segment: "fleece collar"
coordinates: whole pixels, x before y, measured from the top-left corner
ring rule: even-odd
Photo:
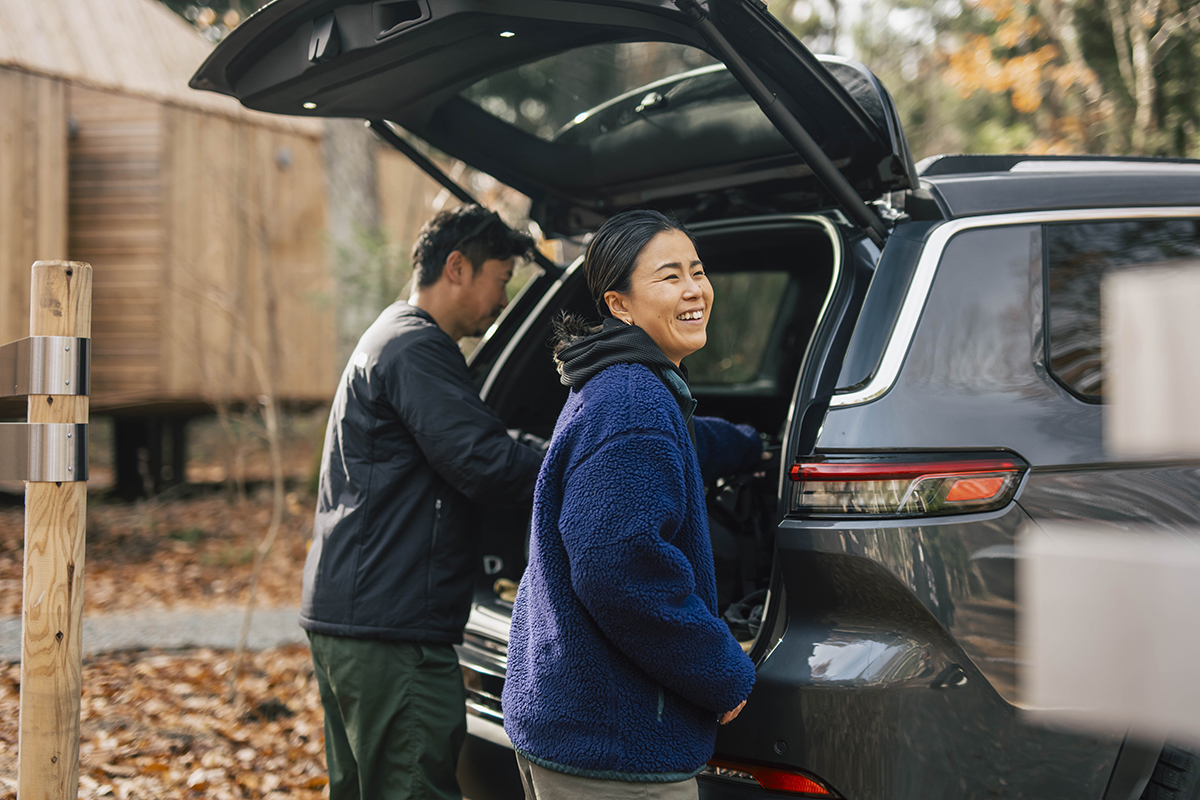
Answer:
[[[556,356],[556,363],[563,385],[579,388],[604,369],[615,364],[634,363],[645,365],[655,373],[677,400],[694,442],[692,419],[697,403],[690,391],[686,369],[671,362],[647,333],[637,325],[630,325],[611,317],[606,317],[599,332],[581,338],[561,350]]]

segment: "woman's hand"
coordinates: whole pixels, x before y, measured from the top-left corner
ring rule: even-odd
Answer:
[[[719,719],[719,725],[725,725],[734,720],[740,713],[746,704],[747,700],[743,700],[739,705],[732,710],[724,713]]]

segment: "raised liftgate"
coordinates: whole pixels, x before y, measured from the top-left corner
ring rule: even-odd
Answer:
[[[28,396],[28,422],[0,424],[0,479],[25,481],[25,534],[22,612],[23,621],[18,758],[18,797],[22,800],[58,800],[78,797],[79,738],[82,664],[81,657],[90,358],[92,266],[81,262],[39,261],[32,266],[30,337],[0,347],[0,397]]]

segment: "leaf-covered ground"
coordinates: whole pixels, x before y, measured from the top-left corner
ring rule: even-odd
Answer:
[[[227,702],[231,654],[209,650],[125,653],[91,659],[84,664],[81,734],[80,797],[137,800],[188,798],[318,798],[327,796],[322,732],[323,718],[307,648],[296,646],[247,655],[239,683],[243,700],[237,705]],[[16,780],[19,664],[0,664],[0,800],[15,800]]]
[[[130,652],[90,658],[84,662],[81,737],[80,798],[317,798],[327,796],[322,728],[323,717],[307,648],[300,646],[247,654],[239,683],[243,701],[236,706],[228,702],[232,654],[224,651]],[[229,501],[223,492],[200,492],[193,497],[124,504],[89,496],[84,590],[86,614],[236,606],[244,601],[256,546],[270,519],[270,492],[259,490],[243,501]],[[305,548],[311,533],[313,499],[293,492],[279,537],[264,567],[256,604],[258,608],[298,606]],[[20,615],[23,556],[23,508],[12,501],[0,510],[0,615]],[[20,665],[0,663],[0,800],[15,799]]]
[[[224,493],[213,492],[194,497],[161,502],[153,500],[130,504],[109,502],[89,495],[84,583],[85,613],[146,612],[155,610],[238,605],[244,601],[256,546],[268,526],[271,508],[269,491],[258,491],[245,500],[229,502]],[[299,606],[303,563],[312,528],[313,499],[290,492],[283,527],[264,568],[257,595],[258,608]],[[0,508],[0,616],[20,615],[23,557],[23,506]]]

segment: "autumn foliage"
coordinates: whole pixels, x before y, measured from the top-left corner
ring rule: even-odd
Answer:
[[[1175,155],[1200,155],[1193,81],[1189,80],[1200,54],[1195,44],[1200,30],[1200,5],[1193,0],[966,0],[954,45],[942,48],[943,78],[965,100],[980,92],[1007,97],[1014,114],[1034,129],[1035,137],[1025,150],[1036,153],[1121,153]]]
[[[1014,111],[1024,115],[1037,115],[1034,119],[1039,135],[1025,149],[1032,153],[1072,153],[1089,151],[1089,127],[1097,123],[1101,110],[1081,102],[1087,90],[1096,86],[1097,77],[1094,71],[1065,57],[1062,48],[1052,41],[1046,25],[1030,3],[1023,0],[972,0],[971,6],[992,24],[993,32],[967,35],[960,46],[945,53],[944,80],[956,89],[963,100],[968,99],[977,91],[1006,95]]]
[[[298,646],[250,654],[241,676],[243,703],[227,704],[227,674],[232,664],[230,654],[205,650],[175,653],[121,653],[84,662],[80,766],[80,799],[111,797],[132,800],[199,798],[319,798],[327,795],[323,742],[323,717],[307,647]],[[20,664],[0,665],[0,800],[15,800]]]
[[[233,653],[220,651],[130,652],[84,659],[79,797],[142,800],[153,798],[316,798],[326,796],[322,712],[307,647],[300,646],[247,654],[238,682],[239,702],[228,702]],[[255,547],[271,516],[271,496],[263,491],[232,503],[222,495],[203,492],[192,498],[124,504],[89,498],[84,615],[237,606],[245,600]],[[302,568],[313,514],[312,498],[290,493],[279,540],[265,564],[259,588],[259,606],[296,607],[299,603]],[[20,663],[0,664],[0,800],[15,799]],[[20,615],[23,509],[14,506],[0,511],[0,616]]]

